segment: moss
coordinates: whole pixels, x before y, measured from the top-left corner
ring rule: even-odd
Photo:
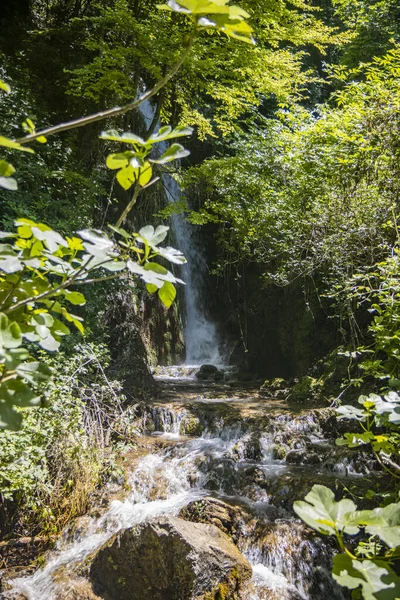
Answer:
[[[293,386],[287,399],[294,402],[303,402],[317,399],[320,395],[322,388],[322,384],[321,380],[309,376],[305,376],[300,379],[300,381]]]
[[[185,417],[182,421],[180,434],[187,435],[198,436],[202,434],[204,428],[202,426],[199,419],[192,415]]]
[[[276,391],[278,390],[282,390],[288,387],[288,384],[286,380],[278,377],[270,380],[266,380],[262,385],[261,388],[262,390],[269,389]]]
[[[272,448],[272,454],[274,459],[280,460],[284,459],[287,453],[287,449],[283,445],[279,444],[275,444]]]

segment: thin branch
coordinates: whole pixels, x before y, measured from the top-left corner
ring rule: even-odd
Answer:
[[[111,280],[116,279],[124,275],[125,274],[124,270],[119,272],[105,277],[100,277],[89,279],[77,281],[74,284],[75,286],[80,285],[84,285],[94,283]]]
[[[181,56],[177,62],[155,86],[135,100],[121,107],[116,107],[74,120],[44,129],[16,140],[19,144],[27,144],[34,141],[41,136],[48,137],[55,134],[77,128],[123,114],[129,111],[137,108],[144,102],[148,100],[158,93],[176,74],[186,59],[193,45],[197,32],[197,27],[195,26],[188,40],[187,45]]]
[[[120,227],[131,210],[136,202],[138,196],[141,188],[139,181],[139,179],[137,179],[135,185],[134,192],[130,201],[120,216],[116,224],[116,227]]]
[[[54,295],[61,291],[72,284],[86,269],[94,257],[92,255],[81,268],[70,278],[63,282],[63,283],[52,289],[32,297],[24,299],[12,306],[8,309],[3,311],[6,315],[28,304],[33,301],[37,302],[38,301]]]

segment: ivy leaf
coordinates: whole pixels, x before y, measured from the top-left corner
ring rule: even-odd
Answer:
[[[353,535],[357,534],[359,530],[358,526],[351,524],[347,526],[351,513],[355,512],[356,508],[355,504],[349,499],[343,499],[338,502],[335,501],[333,492],[328,488],[321,485],[314,485],[303,501],[298,501],[294,503],[293,507],[297,515],[310,526],[322,534],[329,535],[335,534],[337,530],[341,531],[345,530],[348,534]]]
[[[11,177],[15,172],[15,168],[11,164],[4,160],[0,160],[0,187],[10,190],[14,191],[18,188],[17,181]]]
[[[183,283],[180,279],[177,278],[164,267],[156,263],[147,263],[143,266],[128,260],[127,265],[128,270],[140,276],[144,280],[146,284],[154,285],[160,290],[163,286],[165,281],[168,281],[172,283],[178,282]]]
[[[53,327],[51,329],[52,334],[55,336],[63,336],[71,334],[69,329],[64,323],[57,319],[56,320],[55,318]]]
[[[23,265],[18,257],[10,255],[6,256],[0,256],[0,270],[4,271],[4,272],[9,274],[14,273],[23,270]]]
[[[239,20],[235,22],[231,22],[232,17],[226,18],[225,16],[217,15],[212,15],[212,17],[207,19],[203,18],[199,19],[198,24],[204,27],[215,27],[224,33],[229,37],[235,38],[246,43],[255,44],[255,42],[252,36],[253,30],[251,26],[247,23],[245,21]],[[231,6],[231,15],[237,7]]]
[[[147,289],[148,293],[153,294],[157,292],[159,288],[155,285],[153,284],[146,284],[146,291]]]
[[[52,253],[56,252],[59,248],[59,246],[68,247],[68,243],[59,233],[39,224],[39,226],[32,226],[32,233],[38,240],[43,241],[50,252]]]
[[[0,136],[0,146],[1,146],[22,151],[30,153],[34,153],[34,152],[31,148],[27,147],[24,146],[15,141],[10,139],[3,136]]]
[[[146,186],[148,184],[152,177],[152,168],[149,162],[145,161],[142,168],[139,169],[139,182],[142,187]]]
[[[108,225],[109,228],[120,235],[124,238],[127,239],[131,239],[131,235],[125,230],[122,228],[111,225]]]
[[[395,425],[400,425],[400,399],[399,395],[395,392],[391,392],[383,398],[377,397],[379,398],[375,403],[375,410],[378,414],[386,417],[389,421]]]
[[[113,242],[109,239],[105,233],[100,230],[92,229],[84,229],[86,230],[81,230],[77,232],[80,237],[85,240],[89,242],[93,245],[104,250],[111,250],[113,247]]]
[[[117,153],[108,155],[106,159],[106,166],[111,170],[120,169],[128,165],[132,156],[136,156],[134,152],[127,151],[123,153]]]
[[[116,141],[122,143],[127,143],[135,146],[144,147],[151,145],[148,140],[147,142],[139,136],[130,132],[125,132],[120,134],[115,130],[111,130],[107,131],[103,131],[100,135],[100,138],[105,140]]]
[[[2,402],[21,407],[25,407],[36,406],[41,403],[41,398],[30,386],[19,379],[15,379],[2,383],[0,386],[0,403]]]
[[[333,562],[333,577],[339,584],[352,590],[361,587],[363,600],[395,600],[398,596],[398,592],[400,584],[400,579],[388,565],[383,561],[373,561],[369,560],[357,561],[345,554],[339,554],[334,557]]]
[[[158,296],[166,308],[170,308],[175,299],[176,295],[176,289],[174,285],[170,282],[166,281],[162,287],[158,291]]]
[[[136,169],[129,164],[127,166],[118,171],[116,177],[118,182],[124,190],[128,190],[134,184],[137,179],[139,175],[139,169]]]
[[[214,0],[214,2],[207,0],[170,0],[165,4],[156,6],[160,9],[188,14],[199,15],[198,24],[199,26],[208,28],[213,27],[223,32],[230,37],[236,38],[247,43],[254,43],[251,26],[243,20],[250,16],[245,10],[240,7],[233,5],[228,5],[228,0]]]
[[[10,403],[7,403],[3,400],[1,400],[1,396],[3,395],[1,388],[3,387],[1,385],[0,388],[0,429],[10,429],[8,430],[16,431],[20,429],[22,421],[22,415],[15,411],[13,407]]]
[[[101,266],[108,271],[112,272],[116,272],[124,270],[126,267],[126,262],[122,261],[110,261]]]
[[[78,330],[81,334],[84,334],[84,327],[82,323],[82,318],[75,315],[70,314],[63,306],[61,311],[64,318],[69,322],[73,323],[73,324]]]

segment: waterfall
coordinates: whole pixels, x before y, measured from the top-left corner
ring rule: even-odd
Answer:
[[[216,325],[208,316],[204,301],[204,293],[206,280],[208,273],[208,267],[203,246],[196,227],[189,223],[182,214],[176,214],[171,217],[172,230],[178,247],[186,257],[187,263],[181,267],[183,272],[182,277],[186,284],[184,291],[184,337],[186,352],[186,364],[191,365],[209,363],[220,366],[223,362],[220,352],[220,343]],[[160,178],[164,186],[166,199],[170,203],[179,201],[181,196],[181,189],[176,180],[169,173],[163,173]],[[148,100],[140,106],[139,110],[147,127],[153,120],[155,109]],[[160,154],[164,152],[168,146],[168,142],[163,142],[158,145]]]

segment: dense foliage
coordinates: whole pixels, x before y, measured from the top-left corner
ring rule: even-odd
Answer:
[[[335,537],[342,552],[334,560],[333,574],[337,582],[353,591],[353,598],[393,599],[398,597],[399,483],[400,299],[399,266],[400,65],[399,6],[394,0],[334,0],[322,3],[246,0],[239,8],[222,0],[170,0],[161,6],[152,0],[102,0],[98,2],[20,1],[1,16],[0,62],[1,155],[0,160],[1,241],[0,262],[0,508],[5,522],[1,535],[56,533],[73,517],[86,511],[95,488],[116,466],[107,460],[106,446],[132,441],[131,414],[122,390],[124,382],[108,376],[111,362],[105,327],[89,331],[90,340],[82,338],[85,312],[105,315],[94,290],[100,284],[104,298],[121,282],[137,302],[144,290],[161,301],[156,310],[171,306],[176,297],[175,283],[184,283],[165,264],[181,265],[186,261],[178,249],[160,246],[168,234],[168,225],[146,225],[160,206],[165,174],[173,175],[182,159],[180,179],[187,196],[158,213],[164,218],[182,210],[195,225],[204,225],[215,240],[214,272],[246,293],[256,278],[242,279],[238,273],[256,273],[257,293],[291,290],[303,294],[308,312],[317,304],[327,331],[333,322],[337,335],[329,348],[336,361],[348,361],[328,396],[347,403],[336,409],[350,429],[336,442],[351,449],[369,447],[388,478],[386,494],[380,495],[371,489],[361,501],[375,502],[375,508],[360,511],[351,499],[336,501],[330,489],[318,485],[294,507],[298,515],[319,533]],[[191,153],[175,139],[192,134]],[[353,406],[354,387],[364,393]],[[45,353],[61,351],[57,361]]]

